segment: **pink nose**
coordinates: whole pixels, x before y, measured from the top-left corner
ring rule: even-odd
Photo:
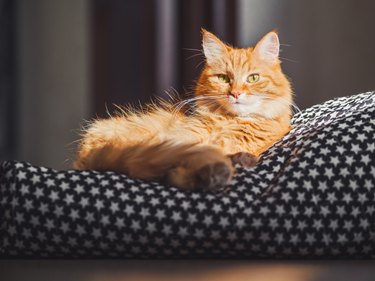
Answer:
[[[231,92],[230,91],[229,96],[232,96],[236,99],[238,99],[241,94],[240,92]]]

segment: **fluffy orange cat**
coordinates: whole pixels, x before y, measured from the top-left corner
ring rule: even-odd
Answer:
[[[275,32],[267,33],[254,48],[238,49],[228,46],[211,33],[203,30],[203,51],[206,59],[206,63],[196,86],[194,100],[197,106],[193,114],[187,114],[171,103],[151,107],[144,111],[124,111],[119,116],[94,121],[84,133],[75,164],[76,169],[90,169],[102,171],[113,171],[126,174],[131,177],[146,180],[157,180],[187,190],[210,190],[229,184],[234,172],[234,164],[238,163],[247,166],[255,165],[258,156],[290,130],[292,92],[290,83],[282,71],[279,58],[279,39]]]

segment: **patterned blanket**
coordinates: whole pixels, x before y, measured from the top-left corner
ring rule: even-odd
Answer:
[[[294,116],[292,131],[264,153],[258,165],[248,169],[237,167],[237,173],[230,186],[214,193],[186,192],[154,182],[144,182],[111,172],[81,171],[58,171],[21,162],[3,162],[0,169],[0,257],[66,258],[373,258],[375,254],[375,93],[365,93],[359,95],[340,98],[309,108]]]

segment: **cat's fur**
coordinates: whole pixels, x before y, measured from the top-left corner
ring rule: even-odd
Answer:
[[[279,58],[279,41],[276,32],[270,32],[259,41],[255,48],[235,49],[221,42],[215,35],[203,30],[203,49],[206,60],[206,64],[197,83],[195,92],[197,107],[195,113],[190,115],[165,102],[163,106],[155,106],[143,111],[126,111],[116,117],[94,121],[84,133],[75,164],[76,169],[92,169],[102,171],[114,171],[127,174],[131,177],[147,180],[158,180],[185,189],[213,189],[228,184],[234,172],[234,162],[249,166],[256,164],[254,159],[290,130],[292,95],[291,85],[281,70]],[[251,83],[247,80],[250,74],[259,74],[259,80]]]

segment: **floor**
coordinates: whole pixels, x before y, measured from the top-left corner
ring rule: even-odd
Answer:
[[[199,261],[94,261],[71,261],[25,260],[21,261],[9,260],[1,260],[0,265],[0,281],[43,281],[47,280],[60,281],[170,281],[272,281],[349,281],[375,281],[375,261],[314,261],[308,262],[290,261],[286,262],[272,261],[261,262],[257,261],[209,261],[205,260]]]

